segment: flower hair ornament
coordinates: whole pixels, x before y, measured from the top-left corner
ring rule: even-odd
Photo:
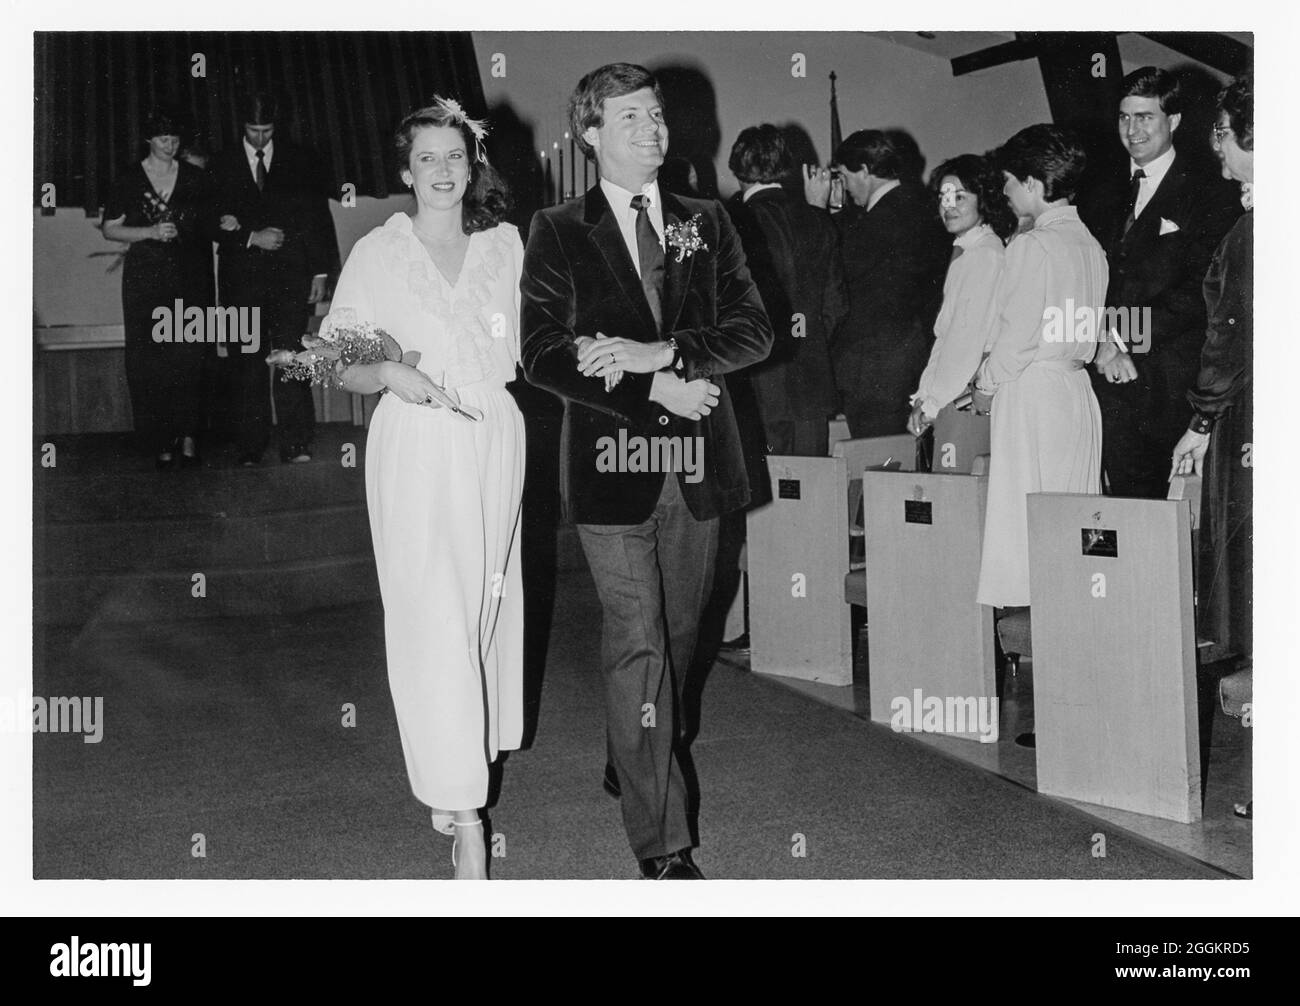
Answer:
[[[473,119],[468,116],[458,101],[453,98],[445,98],[435,95],[433,99],[433,106],[439,109],[449,116],[453,121],[463,125],[471,132],[475,139],[476,149],[476,159],[481,163],[487,163],[484,141],[488,134],[486,121]]]

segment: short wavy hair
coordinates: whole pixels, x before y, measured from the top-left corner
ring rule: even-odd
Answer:
[[[884,179],[899,179],[905,171],[906,156],[899,148],[897,141],[888,133],[878,130],[859,130],[844,139],[834,153],[833,162],[855,173],[865,167],[872,176]]]
[[[996,166],[989,157],[967,153],[950,159],[940,164],[931,174],[929,186],[937,201],[943,178],[947,176],[957,177],[967,191],[977,196],[977,212],[1004,243],[1014,233],[1018,221],[1003,192],[1004,179]]]
[[[479,160],[476,155],[477,148],[476,139],[466,124],[441,105],[431,105],[411,112],[401,120],[395,132],[394,149],[399,173],[404,169],[409,169],[409,159],[416,135],[421,129],[429,127],[451,127],[459,129],[469,155],[470,176],[462,202],[462,229],[465,234],[488,230],[500,223],[512,210],[512,201],[507,184],[486,159]]]
[[[630,94],[648,88],[652,90],[660,107],[664,106],[663,94],[654,75],[643,66],[622,62],[603,65],[582,77],[569,100],[567,109],[571,135],[586,158],[595,159],[594,151],[582,136],[587,129],[603,127],[603,108],[605,100]]]
[[[1249,71],[1234,79],[1218,96],[1216,104],[1219,112],[1226,113],[1238,145],[1243,150],[1253,152],[1253,71]]]
[[[1087,163],[1086,153],[1081,138],[1073,129],[1051,124],[1041,123],[1021,129],[993,153],[998,170],[1008,172],[1022,182],[1031,177],[1039,179],[1044,184],[1044,199],[1048,202],[1064,199],[1070,202],[1074,199]]]
[[[1181,81],[1177,75],[1165,69],[1152,66],[1144,66],[1128,74],[1123,80],[1121,87],[1121,98],[1132,96],[1157,99],[1160,110],[1167,115],[1180,114],[1183,109]]]
[[[168,104],[158,104],[150,108],[145,115],[142,125],[143,136],[147,140],[160,136],[177,136],[184,140],[188,134],[186,116],[177,108]]]
[[[742,185],[782,182],[794,172],[793,160],[780,129],[773,124],[765,123],[760,125],[747,127],[738,136],[729,154],[728,167]]]

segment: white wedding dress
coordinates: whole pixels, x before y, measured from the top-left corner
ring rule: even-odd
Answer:
[[[421,352],[418,368],[484,414],[481,422],[468,422],[445,409],[407,404],[391,393],[382,396],[368,431],[365,472],[370,524],[384,608],[387,668],[410,784],[417,799],[443,811],[479,808],[486,804],[489,766],[499,751],[518,748],[522,734],[523,607],[519,533],[525,450],[523,418],[504,384],[513,379],[519,355],[519,279],[524,250],[516,227],[506,224],[473,234],[456,284],[447,283],[414,233],[409,216],[400,212],[357,242],[341,273],[326,327],[367,320],[391,334],[405,351]]]

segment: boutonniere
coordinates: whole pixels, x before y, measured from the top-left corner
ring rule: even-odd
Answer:
[[[697,213],[685,222],[674,221],[665,227],[665,237],[667,245],[677,250],[676,262],[680,263],[686,257],[698,251],[709,251],[708,247],[700,235],[700,224],[702,220],[702,214]]]

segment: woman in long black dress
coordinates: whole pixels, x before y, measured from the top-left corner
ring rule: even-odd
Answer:
[[[182,466],[199,465],[197,439],[205,343],[183,341],[184,319],[176,314],[177,303],[205,311],[214,302],[212,244],[215,227],[210,185],[204,172],[177,158],[181,127],[175,114],[155,109],[146,121],[149,152],[143,160],[134,164],[116,180],[105,210],[103,233],[108,240],[128,243],[122,285],[126,375],[131,398],[135,429],[143,447],[156,456],[159,469],[173,466],[178,456]],[[164,329],[158,308],[166,309],[169,325]],[[167,335],[174,341],[159,341]]]

